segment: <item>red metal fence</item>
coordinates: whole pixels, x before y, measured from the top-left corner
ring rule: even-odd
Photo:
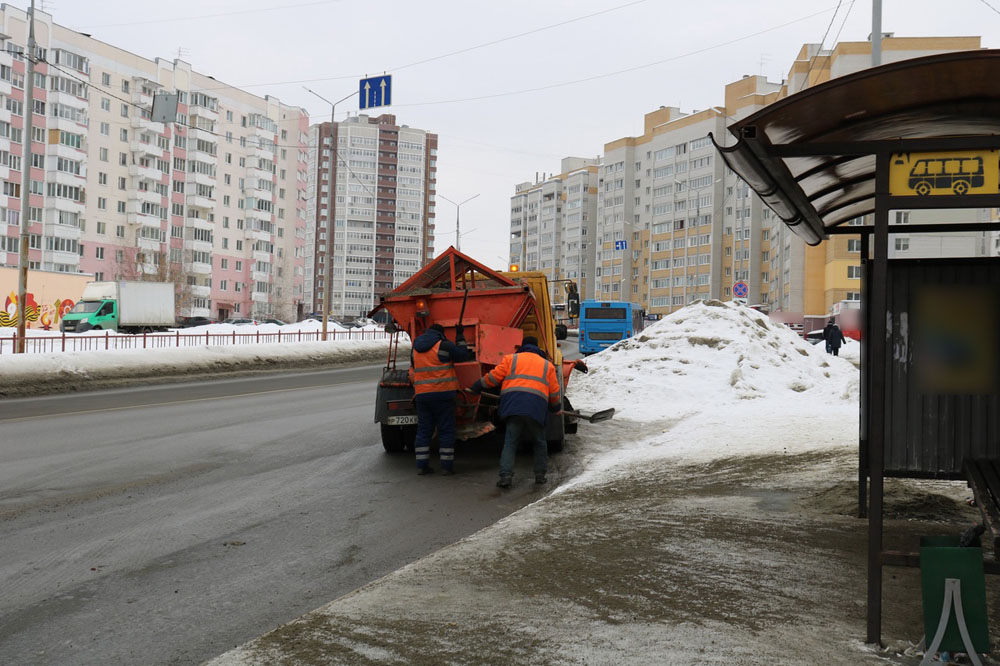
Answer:
[[[321,341],[322,333],[318,331],[263,332],[259,330],[248,333],[234,332],[226,333],[182,333],[178,330],[172,333],[118,334],[106,330],[101,334],[86,335],[66,334],[47,336],[25,336],[25,353],[41,353],[110,350],[175,348],[201,346],[221,346],[228,345],[309,342]],[[328,331],[328,341],[347,340],[387,340],[392,336],[381,330],[350,329]],[[18,338],[16,334],[0,337],[0,354],[12,354],[17,347]]]

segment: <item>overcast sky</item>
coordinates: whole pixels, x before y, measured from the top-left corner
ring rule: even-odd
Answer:
[[[517,183],[534,180],[536,172],[558,173],[562,156],[597,157],[607,141],[641,133],[643,114],[662,105],[679,107],[686,112],[723,103],[723,86],[745,74],[761,74],[780,82],[803,43],[846,41],[866,40],[871,28],[871,0],[686,0],[440,0],[376,2],[323,0],[35,0],[53,14],[56,22],[148,58],[174,58],[180,48],[194,68],[219,80],[307,108],[317,122],[329,118],[329,107],[302,89],[303,81],[326,98],[339,99],[356,90],[360,75],[393,73],[393,107],[398,122],[440,134],[437,193],[459,202],[479,193],[480,197],[462,207],[462,250],[490,265],[504,266],[508,248],[509,200]],[[899,36],[981,35],[984,47],[1000,47],[1000,0],[884,0],[883,30]],[[455,206],[438,198],[436,251],[455,243]],[[358,110],[356,98],[338,107],[338,120]],[[499,40],[503,41],[420,64],[415,63]],[[26,0],[8,3],[26,9]]]

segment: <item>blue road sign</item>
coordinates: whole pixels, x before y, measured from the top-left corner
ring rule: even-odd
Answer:
[[[739,298],[746,298],[748,295],[748,284],[742,281],[736,281],[733,286],[733,293],[734,297]]]
[[[359,83],[359,105],[361,110],[378,107],[391,105],[391,75],[385,75],[361,79]]]
[[[615,250],[627,250],[627,240],[615,240]]]

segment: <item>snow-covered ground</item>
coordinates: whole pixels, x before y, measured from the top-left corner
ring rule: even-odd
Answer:
[[[388,341],[379,333],[378,339],[348,338],[345,331],[342,337],[322,342],[293,342],[225,345],[204,343],[178,348],[109,350],[28,354],[0,354],[0,396],[12,397],[59,391],[93,389],[126,383],[138,379],[157,380],[219,373],[290,368],[326,367],[335,364],[382,361],[387,357]],[[403,353],[408,352],[408,341],[399,345]]]
[[[575,374],[568,393],[575,407],[584,412],[616,407],[613,421],[581,427],[564,454],[550,461],[550,474],[559,480],[556,491],[491,527],[396,572],[210,662],[214,666],[257,664],[718,664],[910,664],[921,631],[919,581],[910,571],[898,572],[889,588],[885,631],[894,649],[880,653],[864,646],[865,523],[854,518],[858,417],[858,344],[850,341],[837,359],[751,308],[712,301],[692,305],[648,327],[642,334],[588,358],[589,375]],[[927,529],[920,499],[938,492],[947,499],[925,504],[967,512],[956,484],[916,482],[899,509],[911,531]],[[484,500],[504,501],[502,492],[484,488]]]

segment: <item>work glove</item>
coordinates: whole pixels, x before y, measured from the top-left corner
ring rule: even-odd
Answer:
[[[455,341],[458,343],[465,342],[464,331],[464,326],[460,325],[456,325]]]
[[[477,380],[474,384],[464,390],[472,394],[479,395],[482,391],[482,385],[480,380]]]

